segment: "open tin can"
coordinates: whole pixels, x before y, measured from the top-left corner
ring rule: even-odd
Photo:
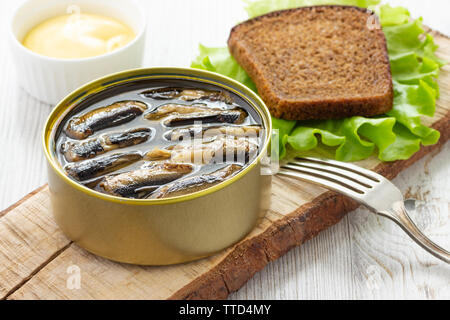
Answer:
[[[267,210],[270,197],[271,176],[261,174],[262,159],[266,156],[272,128],[269,111],[261,99],[247,87],[229,78],[213,73],[196,69],[180,68],[149,68],[126,71],[107,76],[89,83],[70,94],[55,107],[45,124],[43,142],[48,168],[48,177],[52,210],[57,223],[66,235],[76,243],[90,252],[115,261],[144,265],[165,265],[186,262],[212,255],[232,245],[242,239],[256,226]],[[139,88],[152,83],[176,83],[180,81],[204,85],[227,92],[239,103],[251,108],[260,117],[265,134],[257,156],[235,175],[221,183],[204,190],[172,198],[154,199],[129,199],[108,195],[89,188],[73,180],[66,175],[57,157],[56,150],[56,140],[65,120],[79,106],[98,97],[105,97],[118,88]]]

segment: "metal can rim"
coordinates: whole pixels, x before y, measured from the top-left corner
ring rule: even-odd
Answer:
[[[267,107],[260,97],[253,91],[241,83],[233,79],[223,75],[209,71],[191,68],[169,67],[154,67],[152,68],[143,68],[133,69],[111,74],[92,81],[75,90],[64,98],[55,106],[45,122],[42,139],[45,156],[50,167],[67,183],[76,189],[88,195],[104,200],[122,204],[135,205],[160,205],[188,201],[217,192],[245,176],[250,171],[258,164],[266,153],[271,140],[272,124],[270,113]],[[51,143],[54,132],[59,125],[58,121],[62,120],[67,113],[74,106],[80,102],[82,98],[102,91],[110,85],[115,84],[121,79],[128,80],[132,77],[142,76],[142,79],[148,79],[150,75],[161,78],[182,78],[212,83],[231,91],[237,94],[248,102],[256,111],[260,113],[263,120],[266,133],[264,144],[256,158],[237,174],[229,179],[215,186],[197,192],[175,197],[159,199],[129,199],[105,194],[86,187],[69,178],[63,171],[57,159],[52,155],[51,148]],[[219,80],[223,82],[216,82]]]

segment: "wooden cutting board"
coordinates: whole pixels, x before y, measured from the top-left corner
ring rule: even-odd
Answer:
[[[228,294],[238,289],[269,262],[278,258],[295,246],[299,245],[315,236],[321,231],[339,222],[346,213],[356,208],[357,204],[347,198],[314,186],[287,178],[273,177],[271,210],[261,224],[244,240],[232,247],[212,257],[195,262],[175,266],[157,267],[146,267],[117,263],[90,254],[65,237],[56,225],[50,212],[49,193],[47,185],[39,188],[0,214],[0,299],[211,299],[226,298]],[[423,148],[409,160],[384,164],[373,158],[358,163],[391,179],[400,172],[425,155],[442,146],[450,137],[450,66],[444,66],[440,80],[441,95],[435,117],[425,121],[443,135],[438,145]],[[434,31],[437,43],[441,46],[437,54],[446,61],[450,61],[450,39]]]

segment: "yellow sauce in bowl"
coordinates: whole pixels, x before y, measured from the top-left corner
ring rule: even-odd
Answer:
[[[82,14],[68,14],[55,17],[47,20],[34,27],[25,37],[23,41],[23,45],[34,52],[43,55],[54,58],[75,59],[92,57],[102,55],[113,51],[123,47],[133,40],[136,36],[135,32],[130,27],[118,20],[101,15],[81,13]]]

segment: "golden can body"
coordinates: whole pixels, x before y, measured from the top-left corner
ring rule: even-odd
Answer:
[[[244,238],[258,223],[268,208],[267,202],[270,197],[270,175],[261,175],[261,161],[266,152],[270,141],[271,123],[269,112],[259,97],[248,88],[231,79],[209,72],[192,69],[170,68],[151,68],[134,70],[118,73],[92,82],[74,92],[57,105],[47,121],[44,132],[44,148],[48,163],[48,176],[53,214],[57,223],[66,235],[80,246],[95,254],[116,261],[144,265],[165,265],[185,262],[212,255]],[[55,155],[55,139],[58,128],[67,114],[82,100],[118,83],[125,83],[146,79],[189,79],[216,85],[233,92],[246,100],[260,115],[266,132],[263,145],[257,158],[236,175],[218,185],[202,191],[173,198],[161,199],[129,199],[116,197],[100,193],[75,182],[64,173]]]

